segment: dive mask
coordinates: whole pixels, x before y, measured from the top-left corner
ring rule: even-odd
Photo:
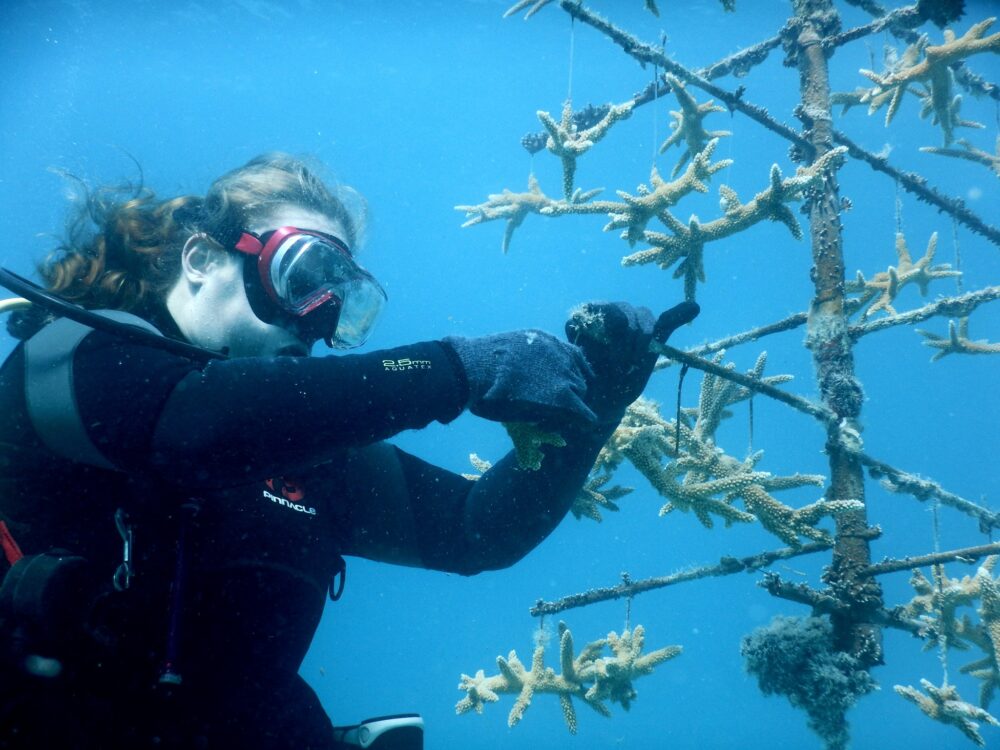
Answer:
[[[386,293],[371,274],[355,263],[346,244],[337,237],[316,231],[286,226],[258,235],[243,231],[233,248],[246,256],[244,279],[251,305],[256,315],[266,322],[274,322],[279,311],[300,319],[297,328],[304,334],[324,339],[329,346],[344,349],[360,346],[366,341],[387,299]]]

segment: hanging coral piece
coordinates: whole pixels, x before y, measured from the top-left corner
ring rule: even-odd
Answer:
[[[921,711],[934,720],[957,727],[966,737],[980,747],[985,747],[986,742],[978,730],[979,726],[978,722],[984,722],[991,725],[1000,726],[1000,722],[987,711],[962,700],[956,687],[946,683],[939,687],[924,678],[920,680],[926,694],[911,686],[894,685],[896,693],[917,705]]]
[[[549,134],[545,147],[561,160],[563,169],[563,187],[566,200],[571,200],[574,193],[574,179],[577,159],[605,136],[613,124],[630,116],[635,105],[634,101],[628,101],[622,104],[609,106],[605,115],[594,125],[581,129],[575,120],[571,101],[567,100],[564,104],[560,122],[556,122],[548,112],[538,110],[537,115]]]
[[[1000,136],[998,136],[993,154],[975,147],[965,139],[959,139],[956,143],[963,149],[931,147],[921,147],[919,151],[956,158],[963,159],[981,164],[989,168],[996,177],[1000,178]]]
[[[572,635],[565,623],[559,622],[560,656],[560,673],[544,665],[544,645],[538,644],[534,650],[530,668],[526,668],[513,650],[507,657],[497,656],[498,674],[487,677],[481,668],[474,676],[463,674],[459,686],[467,695],[456,704],[456,714],[462,714],[473,710],[481,714],[486,703],[498,702],[500,694],[513,694],[518,696],[508,716],[508,726],[512,727],[521,721],[535,694],[550,693],[558,696],[568,730],[574,735],[577,730],[577,720],[572,698],[577,698],[605,717],[611,715],[605,701],[619,704],[627,711],[637,694],[632,682],[639,677],[650,674],[656,666],[679,655],[681,646],[668,646],[646,654],[642,653],[645,637],[643,625],[637,625],[631,631],[627,628],[619,635],[612,631],[606,638],[588,643],[575,655]],[[612,656],[600,656],[606,647],[611,650]]]
[[[1000,342],[991,342],[985,339],[973,340],[969,338],[969,317],[965,316],[959,319],[957,327],[954,320],[949,321],[949,333],[946,338],[923,329],[915,329],[917,333],[925,337],[924,344],[940,350],[931,359],[932,363],[951,353],[966,354],[1000,354]]]
[[[935,280],[961,276],[961,272],[951,269],[950,264],[932,265],[936,251],[938,236],[936,232],[930,236],[924,255],[914,263],[903,232],[896,234],[895,246],[898,262],[897,266],[891,266],[884,272],[876,273],[871,280],[867,280],[859,270],[854,281],[846,283],[845,288],[848,293],[860,294],[861,319],[865,320],[876,312],[883,311],[891,315],[897,314],[893,304],[901,289],[910,284],[916,284],[922,296],[927,297],[929,283]]]
[[[669,74],[665,77],[678,100],[681,110],[669,112],[674,121],[669,124],[673,132],[659,148],[659,153],[665,153],[667,149],[674,145],[682,146],[684,150],[670,176],[674,177],[690,159],[703,150],[710,140],[731,135],[731,131],[706,131],[702,122],[709,113],[726,111],[724,107],[714,104],[712,99],[699,105],[680,80]]]
[[[860,73],[876,84],[862,95],[861,101],[869,104],[869,115],[887,104],[885,123],[889,124],[897,113],[903,97],[908,90],[922,100],[921,117],[932,116],[933,122],[941,127],[945,146],[951,145],[955,127],[983,127],[979,123],[963,120],[959,117],[961,97],[953,94],[954,73],[949,65],[975,54],[985,52],[1000,53],[1000,33],[983,36],[996,19],[990,18],[973,25],[962,37],[957,38],[952,30],[945,30],[942,45],[929,45],[926,34],[907,48],[900,58],[890,57],[887,61],[887,68],[882,74],[861,68]]]

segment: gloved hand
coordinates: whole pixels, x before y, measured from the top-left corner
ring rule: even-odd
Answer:
[[[510,422],[525,422],[552,425],[570,423],[595,424],[595,414],[584,400],[588,381],[594,377],[581,349],[540,330],[522,330],[476,338],[448,337],[441,342],[452,349],[465,372],[469,387],[468,409],[475,415],[495,421]]]
[[[676,328],[694,319],[700,310],[695,302],[683,302],[666,311],[655,322],[651,312],[645,307],[635,307],[625,302],[610,303],[586,303],[574,311],[566,325],[566,334],[569,341],[581,347],[595,375],[588,383],[586,401],[602,423],[619,422],[626,409],[643,391],[656,363],[657,354],[650,352],[650,342],[655,339],[664,343]]]

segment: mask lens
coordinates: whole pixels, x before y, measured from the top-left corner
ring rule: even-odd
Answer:
[[[360,271],[365,275],[354,280],[343,288],[344,294],[342,301],[340,319],[334,339],[334,346],[341,348],[352,348],[362,345],[368,338],[387,299],[384,291],[366,272]]]
[[[271,280],[277,296],[286,310],[296,315],[304,315],[332,296],[332,290],[341,285],[350,274],[353,263],[348,256],[337,248],[317,237],[301,235],[295,235],[286,239],[275,252],[270,268]]]
[[[320,236],[297,233],[283,238],[271,257],[269,275],[276,296],[284,310],[302,318],[310,328],[323,328],[318,337],[330,340],[337,348],[351,348],[361,345],[367,339],[386,300],[385,292],[369,273],[355,263],[347,250]]]

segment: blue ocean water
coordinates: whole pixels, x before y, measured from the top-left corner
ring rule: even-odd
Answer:
[[[464,229],[455,205],[479,203],[500,189],[525,190],[532,169],[549,196],[561,191],[559,161],[544,152],[532,158],[518,144],[523,133],[540,131],[536,110],[559,114],[570,87],[575,106],[628,99],[653,77],[607,40],[550,5],[529,21],[500,18],[511,0],[290,1],[7,0],[0,9],[0,263],[24,274],[53,247],[65,216],[67,182],[51,170],[66,170],[96,185],[136,177],[135,157],[148,185],[164,196],[203,192],[214,177],[268,149],[314,155],[369,201],[371,218],[363,263],[382,280],[391,301],[370,348],[452,335],[475,335],[523,327],[560,331],[571,307],[589,299],[624,299],[659,310],[681,300],[681,282],[655,267],[621,268],[627,245],[602,229],[604,217],[528,218],[503,255],[501,222]],[[821,744],[783,697],[763,697],[741,663],[739,639],[777,614],[806,615],[805,608],[769,597],[751,573],[687,584],[636,597],[630,619],[645,626],[648,649],[679,643],[685,652],[635,684],[640,695],[628,713],[615,706],[610,720],[579,706],[579,734],[568,735],[555,697],[538,695],[520,724],[508,730],[509,695],[479,716],[454,714],[459,674],[495,670],[495,657],[512,649],[529,660],[538,624],[527,612],[532,603],[618,582],[623,571],[639,579],[781,545],[757,527],[706,530],[690,515],[656,516],[662,501],[639,477],[622,468],[619,481],[638,488],[599,524],[568,518],[543,545],[512,569],[470,578],[350,560],[347,593],[327,611],[302,671],[338,724],[396,711],[419,711],[427,721],[427,748],[769,748],[819,748]],[[870,455],[939,482],[957,495],[989,505],[1000,495],[996,461],[1000,358],[950,356],[935,364],[913,329],[899,328],[861,340],[854,353],[865,391],[864,441]],[[811,296],[809,240],[795,241],[784,226],[769,223],[707,248],[699,319],[670,342],[690,347],[807,309]],[[737,13],[725,14],[717,1],[661,2],[659,19],[644,11],[641,0],[595,0],[592,7],[690,67],[700,67],[773,34],[790,14],[790,3],[737,0]],[[907,747],[913,750],[972,747],[956,729],[931,722],[891,690],[894,684],[942,683],[937,655],[906,634],[885,633],[886,665],[873,671],[882,687],[850,712],[854,748]],[[940,130],[918,117],[916,99],[908,100],[890,128],[857,106],[836,124],[872,152],[889,148],[894,165],[920,173],[994,224],[1000,219],[997,177],[981,166],[918,152],[918,146],[940,145]],[[895,263],[896,191],[893,181],[851,161],[838,174],[842,192],[854,205],[843,217],[847,270],[871,276]],[[765,187],[771,163],[792,174],[786,144],[742,115],[710,116],[708,127],[734,131],[715,152],[736,162],[714,178],[709,194],[687,196],[675,209],[676,216],[717,217],[719,184],[730,184],[745,201]],[[579,162],[577,185],[632,192],[648,175],[675,99],[638,109]],[[961,263],[966,291],[1000,280],[998,247],[899,190],[901,224],[915,258],[938,232],[937,263]],[[754,399],[753,448],[766,451],[758,468],[777,474],[828,473],[822,430],[811,420],[763,398]],[[399,436],[401,447],[455,471],[470,471],[469,452],[494,460],[510,447],[501,427],[465,416],[455,423]],[[935,545],[930,507],[867,483],[870,520],[886,532],[872,547],[875,558],[930,552]],[[799,77],[776,53],[746,78],[717,80],[793,126]],[[792,373],[791,391],[815,398],[811,359],[799,330],[730,351],[728,358],[745,371],[766,347],[769,374]],[[865,85],[858,68],[881,68],[882,46],[895,40],[880,34],[839,49],[830,63],[835,90]],[[625,605],[615,602],[563,613],[579,644],[622,629]],[[958,133],[992,152],[1000,119],[996,101],[965,96],[962,115],[987,127]],[[940,547],[947,549],[986,542],[975,521],[945,507],[940,514]],[[745,456],[750,433],[745,403],[719,432],[719,443],[731,456]],[[1000,340],[1000,307],[984,305],[972,316],[971,337]],[[823,556],[774,565],[784,577],[818,584]],[[676,369],[655,375],[646,395],[669,405],[675,400]],[[951,654],[948,676],[968,701],[976,701],[976,681],[957,672],[965,654]],[[883,578],[888,605],[909,600],[908,573]],[[995,0],[970,0],[958,31],[998,10]],[[968,65],[995,83],[1000,77],[998,56],[978,55]],[[780,493],[784,502],[802,506],[820,497],[815,487]],[[838,2],[846,27],[867,20],[859,10]],[[685,385],[685,405],[696,405],[698,376],[692,371]],[[924,304],[914,288],[905,289],[896,309]],[[667,174],[680,152],[675,150],[654,161]],[[930,296],[954,294],[955,284],[942,280]],[[989,746],[1000,745],[1000,729],[983,729]],[[922,326],[943,335],[948,323],[940,318]],[[953,577],[975,570],[953,563]],[[0,353],[14,345],[3,333]]]

